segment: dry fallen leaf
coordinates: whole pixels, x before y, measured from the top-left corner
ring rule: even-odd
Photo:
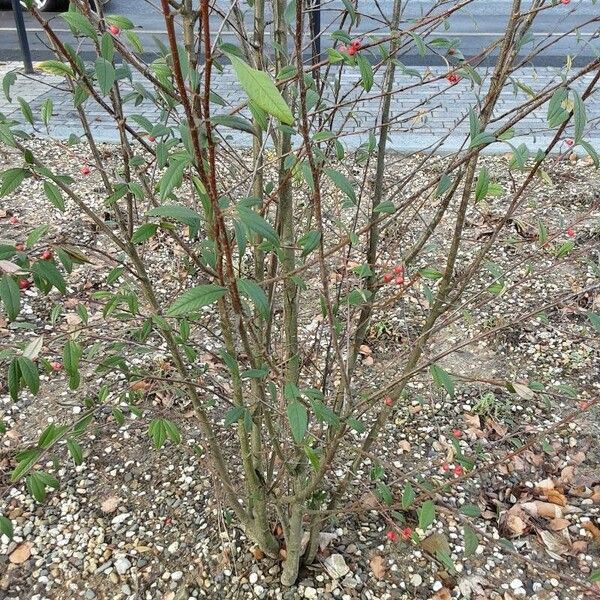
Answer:
[[[107,514],[114,512],[120,504],[120,498],[116,496],[109,496],[103,500],[101,504],[101,511]]]
[[[439,552],[443,552],[449,555],[451,554],[451,550],[447,539],[445,535],[441,533],[434,533],[426,538],[421,542],[421,546],[423,550],[433,556],[436,556]]]
[[[21,564],[28,560],[31,555],[31,549],[33,544],[29,542],[25,542],[17,547],[9,556],[10,562],[14,564]]]
[[[560,531],[564,529],[570,525],[570,521],[566,519],[562,518],[554,518],[556,519],[552,519],[549,523],[549,528],[553,531]]]
[[[551,503],[537,500],[535,501],[527,502],[520,504],[524,511],[535,517],[539,516],[549,518],[562,518],[563,513],[560,507]]]
[[[264,552],[257,546],[256,546],[251,549],[251,552],[255,560],[259,561],[263,559],[265,556]]]
[[[451,600],[451,596],[450,592],[446,587],[442,588],[432,596],[428,599],[431,600]]]
[[[556,505],[563,507],[567,505],[567,500],[565,496],[557,490],[553,489],[546,492],[546,496],[549,502]]]
[[[546,492],[549,490],[553,490],[555,487],[555,485],[551,478],[548,478],[543,480],[536,483],[535,486],[537,489]]]
[[[547,530],[537,530],[544,545],[546,551],[550,556],[556,560],[563,560],[564,556],[572,554],[572,545],[568,530],[565,529],[560,532],[555,533]]]
[[[600,541],[600,528],[598,528],[594,523],[590,522],[587,522],[582,525],[582,527],[591,533],[595,540]]]
[[[360,354],[365,355],[363,356],[368,356],[372,354],[372,350],[371,349],[368,345],[364,344],[360,346],[359,349]]]
[[[385,575],[386,570],[386,566],[385,559],[379,555],[375,555],[370,561],[370,567],[373,574],[377,579],[382,579]]]

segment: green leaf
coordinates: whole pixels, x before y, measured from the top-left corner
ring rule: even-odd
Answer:
[[[351,201],[355,204],[357,200],[353,187],[349,180],[341,173],[335,170],[326,168],[325,172],[337,188],[339,189],[350,198]]]
[[[65,12],[60,15],[69,25],[76,34],[82,34],[95,40],[97,39],[97,34],[95,28],[87,18],[79,12],[73,11]]]
[[[577,144],[581,143],[587,121],[585,106],[581,97],[577,91],[573,89],[573,97],[574,103],[573,108],[574,130],[574,142]]]
[[[0,514],[0,532],[5,535],[10,539],[12,539],[14,532],[13,526],[11,521],[6,517]]]
[[[49,229],[49,224],[43,224],[33,229],[28,235],[26,239],[26,247],[29,249],[36,245],[47,232]]]
[[[130,30],[135,28],[134,23],[130,19],[126,17],[121,15],[110,14],[103,17],[108,25],[114,25],[118,27],[122,30]]]
[[[83,461],[83,452],[81,447],[77,441],[72,438],[67,438],[67,446],[69,453],[74,461],[75,465],[81,465]]]
[[[418,525],[420,529],[425,530],[430,525],[434,522],[435,518],[436,510],[433,501],[427,499],[418,511]]]
[[[179,316],[196,312],[201,308],[217,301],[227,292],[226,288],[213,284],[204,284],[190,289],[180,296],[171,306],[167,312],[167,316]]]
[[[166,204],[150,209],[147,214],[149,216],[156,216],[170,218],[176,221],[187,225],[191,227],[199,227],[201,223],[201,215],[187,207],[179,204]]]
[[[9,393],[12,400],[16,402],[18,399],[18,393],[20,388],[20,384],[21,376],[17,358],[14,358],[9,365],[7,381]]]
[[[486,167],[482,167],[478,176],[476,185],[475,198],[477,202],[483,199],[487,195],[489,187],[490,181],[489,172]]]
[[[590,143],[586,141],[581,140],[579,143],[586,151],[592,160],[596,168],[600,168],[600,158],[594,147]]]
[[[447,174],[443,174],[440,179],[440,180],[436,189],[435,196],[438,197],[442,196],[450,188],[452,184],[452,180]]]
[[[131,239],[132,243],[136,244],[140,244],[146,241],[155,235],[158,228],[158,224],[146,223],[139,227],[133,234]]]
[[[19,356],[17,359],[21,375],[31,393],[35,395],[39,390],[40,384],[39,375],[37,367],[32,360],[24,356]]]
[[[41,454],[41,449],[32,449],[19,454],[17,458],[18,460],[18,464],[11,474],[11,481],[14,482],[18,481],[23,475],[35,465]]]
[[[45,486],[43,482],[37,473],[26,476],[26,486],[30,494],[39,502],[44,502],[46,495]]]
[[[15,191],[29,174],[28,170],[20,168],[12,168],[0,173],[1,182],[0,189],[0,197],[5,196]]]
[[[348,418],[347,421],[348,427],[360,434],[364,433],[365,431],[365,425],[356,419],[352,418]]]
[[[274,228],[261,216],[253,210],[247,207],[238,205],[237,210],[241,221],[245,225],[253,232],[275,245],[279,245],[279,238]]]
[[[111,63],[102,57],[96,58],[95,68],[98,84],[103,95],[107,95],[111,89],[115,82],[116,76],[115,69]]]
[[[454,396],[455,390],[454,382],[450,375],[443,369],[437,365],[430,365],[430,372],[435,383],[440,387],[444,388],[452,398]]]
[[[252,301],[261,317],[268,319],[270,308],[268,299],[262,287],[254,281],[246,279],[237,279],[237,286],[240,293]]]
[[[113,40],[112,35],[107,32],[105,32],[102,36],[100,45],[101,49],[101,55],[107,62],[112,62],[114,55],[115,49]]]
[[[587,316],[589,321],[593,325],[596,330],[600,332],[600,314],[591,312],[588,312]]]
[[[290,109],[286,102],[268,73],[253,68],[239,58],[231,54],[227,54],[232,64],[235,73],[240,84],[250,99],[261,109],[278,119],[283,123],[289,125],[293,124],[294,118]]]
[[[296,443],[299,444],[303,441],[308,425],[308,415],[305,406],[298,400],[294,400],[288,404],[287,412],[288,419],[293,437]]]
[[[473,555],[477,549],[479,542],[478,537],[475,531],[469,526],[465,525],[463,529],[464,541],[464,556],[469,557]]]
[[[167,438],[167,431],[165,425],[164,419],[155,419],[150,423],[149,427],[148,432],[153,441],[154,447],[159,450],[164,444]]]
[[[42,104],[41,111],[42,121],[47,127],[53,114],[53,102],[51,98],[46,98]]]
[[[405,486],[404,486],[402,495],[401,504],[403,509],[408,509],[413,503],[416,497],[415,492],[410,482],[406,482]]]
[[[469,148],[473,148],[479,146],[491,144],[497,140],[493,134],[484,132],[481,132],[474,136],[471,140]]]
[[[242,419],[246,410],[243,406],[235,406],[228,411],[225,416],[225,427],[228,427]]]
[[[256,131],[252,123],[245,118],[237,115],[215,115],[210,118],[212,123],[234,129],[246,132],[255,135]]]
[[[73,77],[74,75],[72,68],[66,63],[61,62],[57,60],[49,60],[37,63],[36,69],[49,74],[60,76],[69,77]]]
[[[12,277],[8,275],[4,275],[0,281],[0,299],[4,306],[5,311],[9,321],[14,321],[20,312],[20,293],[18,285]]]
[[[431,267],[426,267],[419,270],[419,274],[423,277],[427,279],[435,281],[441,279],[444,275],[439,271]]]
[[[298,241],[299,244],[302,249],[301,257],[305,257],[318,247],[321,239],[321,233],[316,230],[311,230],[304,234]]]
[[[481,515],[481,511],[478,506],[471,504],[467,504],[462,506],[459,510],[461,514],[472,517],[478,517]]]
[[[17,78],[17,73],[14,71],[9,71],[4,75],[2,82],[3,91],[6,98],[9,103],[13,101],[12,100],[10,94],[10,89],[12,85],[16,82]]]
[[[569,115],[568,111],[562,106],[566,99],[567,101],[568,93],[565,88],[558,88],[552,96],[549,102],[547,116],[547,123],[550,128],[556,128],[566,121]]]
[[[34,125],[34,116],[31,108],[29,103],[21,97],[17,97],[17,102],[19,103],[21,111],[25,119],[32,125]]]
[[[31,268],[31,271],[56,288],[62,293],[66,293],[66,283],[62,275],[52,260],[41,260],[34,263]]]
[[[357,61],[359,69],[361,76],[361,84],[365,91],[369,92],[372,88],[374,80],[373,70],[371,65],[368,59],[364,56],[359,54],[357,57]]]
[[[595,569],[591,574],[589,578],[590,581],[595,582],[600,582],[600,569]]]
[[[318,421],[324,422],[332,426],[337,427],[339,424],[339,417],[335,414],[333,410],[327,406],[320,400],[313,397],[310,401],[312,409]]]
[[[133,48],[134,52],[140,54],[144,53],[144,47],[139,37],[135,32],[126,30],[125,35]]]

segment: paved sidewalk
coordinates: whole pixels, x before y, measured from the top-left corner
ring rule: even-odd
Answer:
[[[446,152],[454,151],[463,144],[468,134],[468,111],[485,92],[490,80],[487,76],[481,89],[471,87],[471,83],[464,79],[454,86],[443,80],[393,94],[391,110],[392,124],[389,149],[403,152],[413,152],[426,149],[448,136],[439,151]],[[63,84],[61,78],[47,75],[27,76],[20,74],[11,89],[12,103],[8,102],[0,91],[0,113],[22,120],[16,98],[20,96],[31,104],[34,114],[39,118],[41,104],[47,98],[53,98],[54,112],[48,133],[40,122],[36,135],[66,138],[73,133],[82,134],[77,113],[68,94],[60,89]],[[379,97],[382,75],[377,73],[372,90],[367,94],[360,88],[363,98],[358,104],[341,109],[335,122],[334,131],[341,130],[341,140],[347,148],[354,149],[367,140],[369,131],[376,123],[380,105]],[[498,117],[523,103],[527,98],[526,92],[516,86],[517,81],[537,92],[560,80],[556,68],[524,68],[513,77],[513,85],[507,86],[500,99],[494,116]],[[526,143],[531,151],[544,146],[553,136],[546,123],[547,106],[545,104],[522,121],[516,129],[516,136],[510,143]],[[117,132],[113,122],[93,100],[88,100],[85,105],[92,129],[98,140],[117,141]],[[228,65],[222,74],[214,73],[214,89],[232,108],[244,102],[245,96]],[[586,101],[588,120],[586,139],[600,152],[600,91]],[[356,98],[356,92],[351,91],[360,77],[357,70],[345,67],[341,83],[341,96],[348,94],[348,99]],[[158,121],[159,113],[150,103],[145,102],[136,107],[132,103],[126,104],[126,115],[141,114],[154,123]],[[251,146],[251,136],[235,130],[221,128],[235,146]],[[419,81],[414,76],[398,73],[396,88],[400,90]],[[0,79],[9,71],[22,68],[19,62],[0,64]],[[431,67],[416,67],[422,76],[443,74],[443,69]],[[510,149],[505,143],[495,143],[488,148],[489,153],[505,153]],[[588,75],[577,82],[576,88],[581,92],[590,81],[593,75]],[[228,113],[227,107],[214,106],[214,114]],[[329,76],[332,86],[339,73],[336,67]],[[142,78],[134,72],[134,84]],[[123,84],[124,94],[131,84]]]

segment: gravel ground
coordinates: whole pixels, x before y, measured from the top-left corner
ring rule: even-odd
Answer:
[[[600,524],[599,407],[587,408],[600,391],[599,341],[586,315],[600,307],[597,295],[586,290],[597,282],[600,226],[600,175],[584,161],[556,160],[546,168],[553,183],[535,183],[524,207],[495,246],[484,274],[468,282],[470,294],[488,288],[496,265],[510,269],[507,287],[499,299],[456,312],[461,317],[435,336],[435,354],[472,335],[510,325],[438,362],[459,381],[453,398],[433,385],[428,375],[415,379],[390,423],[357,477],[347,499],[349,508],[329,523],[318,562],[302,573],[297,588],[285,589],[279,583],[280,565],[254,551],[231,522],[208,470],[202,468],[203,443],[185,400],[159,388],[144,390],[143,407],[152,415],[178,411],[183,443],[154,452],[147,434],[147,420],[128,412],[123,397],[113,393],[107,401],[124,409],[127,418],[119,428],[109,406],[99,408],[88,435],[83,437],[84,463],[76,468],[66,460],[42,465],[61,480],[42,505],[33,500],[22,485],[9,485],[15,449],[36,438],[49,422],[70,422],[85,411],[84,401],[104,380],[91,372],[82,389],[69,392],[62,374],[43,375],[43,393],[35,400],[26,393],[16,404],[0,394],[0,409],[8,429],[0,445],[0,489],[5,489],[1,511],[15,523],[14,540],[0,539],[0,597],[13,599],[104,598],[301,598],[446,599],[450,598],[568,600],[584,597],[580,586],[599,565]],[[29,179],[19,193],[3,199],[0,215],[2,241],[20,242],[35,225],[50,223],[50,236],[102,250],[109,246],[71,205],[63,215],[44,202],[39,183]],[[359,372],[365,386],[396,374],[398,350],[423,320],[423,295],[409,290],[401,302],[392,301],[393,291],[382,290],[383,302],[376,313]],[[98,260],[77,268],[69,278],[70,292],[53,327],[37,318],[49,315],[60,296],[40,297],[33,289],[24,292],[24,312],[15,324],[0,321],[0,337],[35,337],[47,327],[66,332],[78,326],[77,303],[86,303],[92,324],[100,323],[102,306],[92,297],[109,270]],[[416,482],[450,484],[437,495],[438,515],[421,545],[386,539],[391,524],[401,518],[374,493],[377,466],[385,467],[385,483],[398,499],[409,473],[421,473]],[[164,279],[163,293],[187,284],[179,268],[182,259],[162,237],[145,256],[152,272]],[[563,244],[567,226],[575,230],[573,255],[558,264],[551,252],[537,252],[535,233],[540,218]],[[469,213],[474,250],[503,208],[501,197]],[[505,157],[486,157],[482,161],[508,191],[520,181],[507,176]],[[35,140],[31,143],[50,165],[65,165],[65,148]],[[565,289],[575,295],[557,307],[520,322],[515,316],[537,308]],[[386,230],[388,254],[381,257],[382,268],[397,261],[400,223]],[[153,352],[131,356],[133,363],[169,370],[159,345]],[[419,159],[391,156],[387,179],[392,184]],[[460,477],[458,446],[466,456],[476,451],[482,454],[473,475]],[[94,175],[78,184],[96,207],[101,202],[99,179]],[[470,558],[464,558],[465,521],[478,531],[480,541]],[[504,382],[540,382],[545,392],[509,393]],[[444,255],[443,239],[434,239],[421,267],[433,265]],[[86,152],[79,146],[69,150],[74,178]],[[302,314],[308,335],[319,326],[312,314]],[[417,527],[417,514],[405,512],[406,526]],[[418,175],[412,185],[418,187],[435,166]],[[346,466],[342,452],[335,469],[342,475]],[[19,226],[8,225],[11,215],[18,214]],[[557,422],[575,416],[556,432]],[[333,279],[339,275],[339,265],[331,265]],[[107,161],[114,150],[104,147]],[[54,361],[51,347],[44,355]],[[328,216],[335,223],[334,206]],[[230,443],[223,429],[223,445]]]

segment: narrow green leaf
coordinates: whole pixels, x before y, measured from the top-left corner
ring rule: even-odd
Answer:
[[[430,372],[435,383],[440,387],[444,388],[452,398],[454,396],[455,390],[454,382],[450,375],[443,369],[437,365],[433,364],[430,368]]]
[[[4,309],[9,320],[10,321],[14,321],[17,317],[20,311],[20,293],[19,288],[12,276],[4,275],[0,280],[0,299],[4,305]]]
[[[270,223],[269,223],[255,211],[247,207],[238,205],[237,211],[242,222],[245,225],[254,233],[260,236],[275,245],[279,245],[279,238],[275,230]]]
[[[476,551],[479,544],[478,536],[474,530],[469,526],[465,525],[463,529],[464,541],[464,556],[468,558],[473,555]]]
[[[481,515],[481,511],[478,506],[471,504],[465,504],[460,508],[459,512],[464,515],[472,517],[477,517]]]
[[[304,438],[308,424],[308,415],[305,406],[298,400],[294,400],[288,404],[287,411],[287,415],[294,441],[298,444],[300,444]]]
[[[5,535],[10,539],[12,539],[14,532],[13,526],[11,521],[6,517],[0,514],[0,532]]]
[[[406,482],[405,487],[404,485],[401,502],[403,509],[408,509],[413,503],[416,497],[415,492],[410,482]]]
[[[115,70],[112,64],[107,60],[101,57],[96,59],[95,66],[96,76],[102,95],[106,96],[114,85],[116,78]]]
[[[434,522],[435,518],[436,510],[433,501],[427,499],[418,511],[418,524],[420,529],[425,530],[430,525]]]
[[[237,286],[240,293],[252,301],[261,317],[265,319],[269,316],[269,310],[270,308],[268,299],[263,289],[254,281],[246,279],[237,279]]]
[[[67,438],[67,447],[70,454],[75,464],[78,465],[82,464],[83,460],[83,452],[81,447],[77,441],[72,438]]]
[[[35,364],[32,360],[24,356],[17,357],[17,359],[21,375],[31,393],[35,395],[39,390],[40,383],[38,370]]]
[[[355,205],[357,200],[355,192],[353,187],[349,180],[343,174],[338,171],[332,169],[326,168],[325,172],[337,188],[339,189],[350,198]]]
[[[196,312],[201,308],[217,301],[227,292],[226,288],[212,284],[204,284],[190,289],[180,296],[171,306],[167,312],[167,316],[175,317]]]
[[[31,271],[56,288],[62,293],[66,293],[66,283],[62,275],[52,260],[42,260],[34,263],[31,267]]]

